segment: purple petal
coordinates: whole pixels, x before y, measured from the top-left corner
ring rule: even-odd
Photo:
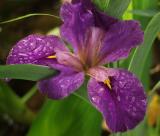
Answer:
[[[98,9],[97,9],[93,3],[92,4],[91,0],[72,0],[72,3],[76,4],[81,2],[86,9],[87,10],[91,10],[93,14],[94,18],[94,26],[99,27],[106,30],[112,25],[117,22],[118,22],[118,19],[112,17],[107,15],[106,13],[102,12]]]
[[[64,22],[64,23],[61,28],[61,36],[68,42],[73,46],[75,52],[76,52],[80,49],[83,44],[85,36],[84,35],[85,31],[86,33],[87,28],[93,25],[93,19],[92,12],[90,10],[86,10],[82,3],[74,4],[66,3],[61,7],[61,11],[60,13],[61,17]]]
[[[45,66],[45,61],[47,61],[47,57],[55,54],[55,49],[57,48],[60,50],[67,50],[64,45],[63,43],[58,37],[54,36],[50,36],[34,35],[30,35],[26,37],[18,42],[12,49],[7,59],[7,64],[44,64]]]
[[[136,21],[122,21],[117,23],[116,23],[110,27],[111,28],[107,31],[106,36],[104,40],[103,47],[101,48],[100,57],[99,55],[100,63],[100,64],[104,64],[110,62],[116,61],[123,58],[126,58],[130,52],[131,49],[137,46],[143,42],[143,33],[138,22]]]
[[[98,11],[92,3],[88,0],[84,1],[85,0],[76,0],[71,2],[73,3],[66,3],[62,6],[61,11],[61,17],[64,22],[64,23],[61,28],[61,34],[63,38],[73,46],[75,52],[80,51],[85,42],[85,34],[90,27],[98,27],[104,29],[102,30],[106,30],[110,28],[109,27],[118,21],[118,20],[109,16],[102,12]]]
[[[95,9],[93,11],[94,15],[95,25],[97,27],[99,27],[107,31],[111,26],[112,25],[118,22],[118,19],[112,17],[103,12],[99,11]]]
[[[83,83],[84,81],[84,73],[82,72],[76,72],[71,69],[67,69],[66,66],[63,72],[62,70],[61,72],[58,76],[50,78],[51,79],[44,80],[39,82],[39,88],[41,92],[49,97],[49,98],[54,99],[61,99],[69,95],[79,88]]]
[[[59,50],[60,51],[56,51],[56,54],[57,60],[59,63],[60,64],[65,65],[71,67],[77,71],[82,71],[83,69],[83,65],[78,56],[70,52],[66,52]]]
[[[131,73],[127,71],[118,69],[117,70],[113,69],[107,69],[109,74],[111,72],[112,77],[109,77],[111,84],[112,89],[110,89],[102,82],[97,82],[97,80],[93,78],[89,81],[88,85],[88,89],[89,97],[92,103],[103,115],[106,121],[108,126],[112,132],[122,132],[135,127],[139,123],[143,120],[146,110],[146,98],[143,87],[139,80]],[[112,74],[113,70],[114,71],[115,75]]]
[[[84,6],[88,7],[86,8],[93,6],[91,2],[91,0],[72,0],[72,3],[75,4],[80,3],[84,4]]]

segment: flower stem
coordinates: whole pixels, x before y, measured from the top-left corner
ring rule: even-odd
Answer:
[[[27,18],[35,16],[47,16],[52,17],[56,19],[60,19],[59,20],[61,19],[57,16],[51,14],[41,13],[31,13],[33,14],[29,14],[15,18],[11,19],[6,21],[0,22],[0,24],[4,24],[13,22]]]
[[[36,85],[32,87],[28,92],[28,93],[25,94],[21,99],[22,103],[24,103],[24,104],[35,94],[37,90],[37,86]]]
[[[154,94],[156,90],[160,88],[160,80],[153,88],[149,94],[149,96],[153,95]]]

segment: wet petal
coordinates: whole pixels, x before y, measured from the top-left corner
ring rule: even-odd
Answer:
[[[39,88],[42,93],[46,95],[50,98],[53,99],[61,99],[69,95],[79,88],[82,85],[84,81],[84,73],[82,72],[76,72],[70,69],[68,69],[65,67],[64,71],[61,71],[61,73],[55,77],[45,80],[39,82]]]
[[[100,63],[103,64],[110,62],[116,61],[123,58],[126,58],[130,52],[131,49],[137,46],[143,42],[143,33],[138,22],[136,21],[121,21],[117,23],[116,23],[110,27],[106,34],[106,36],[104,40],[103,46],[101,49],[100,56],[99,54]]]
[[[81,2],[85,7],[86,5],[86,8],[88,8],[92,6],[91,0],[72,0],[73,5],[74,4],[79,3]]]
[[[73,46],[75,52],[76,52],[81,49],[82,44],[83,46],[84,38],[85,38],[84,33],[86,32],[87,28],[93,25],[93,19],[92,12],[90,10],[86,10],[82,3],[74,4],[69,3],[65,3],[61,8],[61,12],[60,13],[61,17],[64,22],[64,23],[61,28],[61,36],[68,42]]]
[[[7,59],[7,64],[45,64],[45,61],[47,61],[47,57],[51,56],[55,54],[55,49],[58,48],[61,50],[67,50],[64,45],[63,43],[58,37],[54,36],[50,36],[34,35],[30,35],[21,40],[14,46],[9,54],[8,58]]]
[[[97,9],[93,3],[92,4],[91,0],[72,0],[72,3],[76,3],[76,4],[80,2],[81,2],[86,9],[87,10],[91,10],[93,14],[94,20],[94,26],[107,30],[110,26],[119,21],[118,20],[118,19],[112,17],[107,15],[107,13],[102,12],[98,9]]]
[[[93,78],[89,81],[88,85],[88,89],[89,97],[92,103],[103,115],[106,121],[108,126],[112,132],[122,132],[135,127],[139,122],[143,120],[146,110],[146,96],[145,96],[143,87],[139,80],[131,73],[127,71],[118,69],[116,70],[112,69],[108,69],[108,72],[112,71],[110,72],[116,71],[114,76],[113,74],[109,79],[110,79],[111,89],[105,84],[102,82],[97,82],[97,80]]]
[[[95,26],[107,31],[111,26],[119,21],[119,20],[108,15],[107,14],[107,13],[102,12],[98,10],[94,9],[93,11],[95,23]]]
[[[64,22],[64,23],[61,28],[61,33],[62,37],[70,43],[73,47],[75,52],[77,52],[77,50],[81,50],[81,49],[85,42],[85,34],[90,27],[96,27],[100,28],[104,30],[108,30],[110,27],[112,25],[118,21],[118,20],[109,16],[102,12],[98,11],[94,5],[92,4],[90,0],[85,0],[87,1],[81,0],[76,0],[71,2],[73,3],[66,3],[62,6],[61,11],[61,17]]]

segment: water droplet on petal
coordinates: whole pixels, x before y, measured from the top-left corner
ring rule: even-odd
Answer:
[[[130,113],[133,115],[131,116],[136,116],[136,113],[134,112]]]
[[[61,88],[65,88],[65,85],[61,85]]]
[[[137,108],[133,107],[133,111],[136,111],[136,109]]]
[[[125,97],[127,101],[129,98],[127,95],[126,97]]]
[[[135,97],[132,97],[131,101],[134,102],[135,101]]]
[[[98,103],[100,102],[100,97],[98,96],[93,96],[92,98],[93,102]]]
[[[118,97],[117,95],[117,100],[120,101],[121,100],[119,95]]]

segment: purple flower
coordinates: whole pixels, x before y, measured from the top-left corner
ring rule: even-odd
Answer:
[[[58,70],[59,74],[56,76],[39,82],[39,88],[42,93],[53,99],[61,99],[69,95],[76,90],[84,83],[85,74],[91,77],[88,83],[88,95],[91,102],[103,115],[111,131],[114,132],[125,131],[134,128],[144,117],[146,109],[146,98],[142,84],[132,73],[122,69],[107,68],[103,66],[104,64],[116,61],[127,57],[131,49],[143,42],[143,32],[141,31],[139,23],[135,21],[121,21],[111,17],[97,10],[89,0],[73,0],[72,3],[65,3],[61,8],[60,14],[64,23],[61,27],[61,38],[54,36],[31,35],[21,40],[14,46],[9,55],[7,60],[7,64],[34,64],[45,65]],[[71,51],[66,47],[71,45],[73,47],[73,51]],[[66,46],[62,38],[67,42]]]

